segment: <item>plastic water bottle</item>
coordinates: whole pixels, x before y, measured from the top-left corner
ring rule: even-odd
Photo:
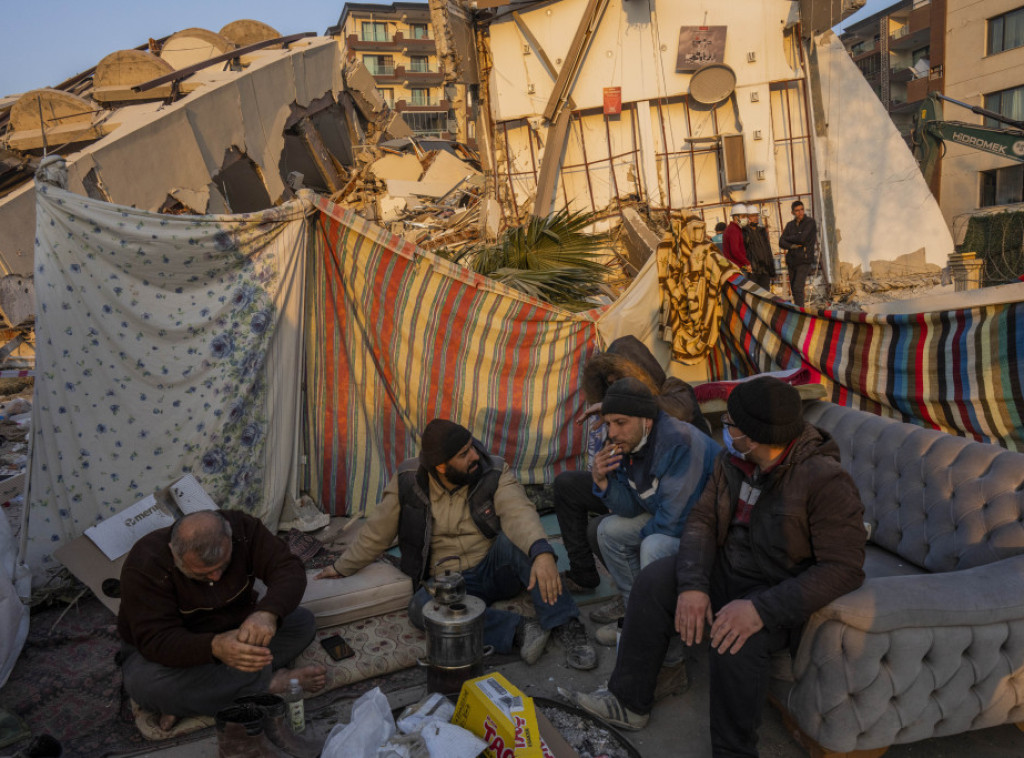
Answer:
[[[281,696],[287,705],[289,720],[293,732],[298,733],[303,732],[305,725],[303,691],[299,683],[298,679],[292,678],[289,683],[289,690]]]

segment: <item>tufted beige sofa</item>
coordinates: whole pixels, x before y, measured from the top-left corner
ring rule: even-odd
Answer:
[[[871,530],[865,564],[866,584],[815,613],[807,625],[791,667],[776,667],[771,696],[792,723],[827,752],[879,755],[888,746],[1024,720],[1024,454],[823,402],[808,405],[804,418],[832,434],[840,446],[843,464],[857,482]]]

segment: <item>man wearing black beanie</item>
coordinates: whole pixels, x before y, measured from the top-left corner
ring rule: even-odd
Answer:
[[[589,670],[597,665],[596,653],[579,618],[579,611],[569,591],[562,586],[554,555],[535,508],[503,459],[489,454],[465,427],[446,419],[433,419],[423,430],[420,456],[403,462],[351,547],[316,578],[347,577],[374,560],[398,538],[401,569],[412,578],[416,590],[408,608],[412,623],[423,629],[423,608],[431,598],[422,582],[435,573],[438,560],[458,555],[468,593],[488,603],[513,597],[525,589],[530,591],[537,617],[528,619],[513,612],[487,607],[484,618],[484,643],[502,654],[517,651],[527,664],[537,662],[552,634],[564,650],[569,667]]]
[[[576,695],[579,706],[627,729],[640,729],[648,723],[661,658],[676,634],[688,645],[699,644],[710,624],[710,719],[713,756],[757,756],[757,733],[767,692],[771,655],[785,649],[795,650],[804,624],[812,613],[862,584],[865,540],[862,504],[855,484],[840,464],[838,447],[826,432],[803,422],[801,400],[796,389],[773,377],[761,376],[739,383],[731,392],[722,421],[727,450],[718,456],[712,477],[690,515],[676,556],[653,562],[640,573],[631,597],[645,601],[628,603],[616,665],[605,691]]]
[[[556,509],[570,561],[567,582],[596,570],[585,539],[586,513],[608,512],[596,527],[599,552],[621,595],[591,612],[590,619],[604,626],[595,634],[598,643],[615,646],[619,619],[623,617],[635,578],[646,564],[676,552],[687,516],[709,478],[719,446],[695,426],[666,414],[647,385],[636,377],[619,378],[607,388],[601,402],[601,413],[608,432],[607,444],[596,455],[590,473],[558,477],[555,486]],[[676,668],[682,660],[682,645],[668,663]],[[585,573],[580,571],[582,565],[590,569]]]

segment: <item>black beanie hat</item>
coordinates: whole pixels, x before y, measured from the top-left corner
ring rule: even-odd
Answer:
[[[614,414],[653,419],[657,416],[659,408],[656,400],[648,387],[641,381],[633,377],[628,377],[617,380],[610,385],[602,400],[601,415]]]
[[[449,420],[437,418],[429,422],[423,432],[421,440],[420,463],[427,468],[431,469],[453,458],[472,438],[471,432],[463,426]]]
[[[767,444],[786,445],[801,434],[805,424],[802,412],[802,403],[798,391],[792,386],[774,377],[761,376],[739,383],[732,391],[727,400],[728,413],[737,427],[753,441]]]

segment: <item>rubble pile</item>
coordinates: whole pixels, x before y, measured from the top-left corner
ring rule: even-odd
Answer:
[[[469,148],[457,143],[445,143],[435,149],[427,149],[412,137],[375,145],[366,145],[356,158],[357,165],[344,188],[330,197],[332,201],[352,208],[358,213],[427,250],[443,247],[459,247],[479,239],[482,234],[480,209],[484,183],[477,156]],[[429,141],[431,148],[438,141]]]

